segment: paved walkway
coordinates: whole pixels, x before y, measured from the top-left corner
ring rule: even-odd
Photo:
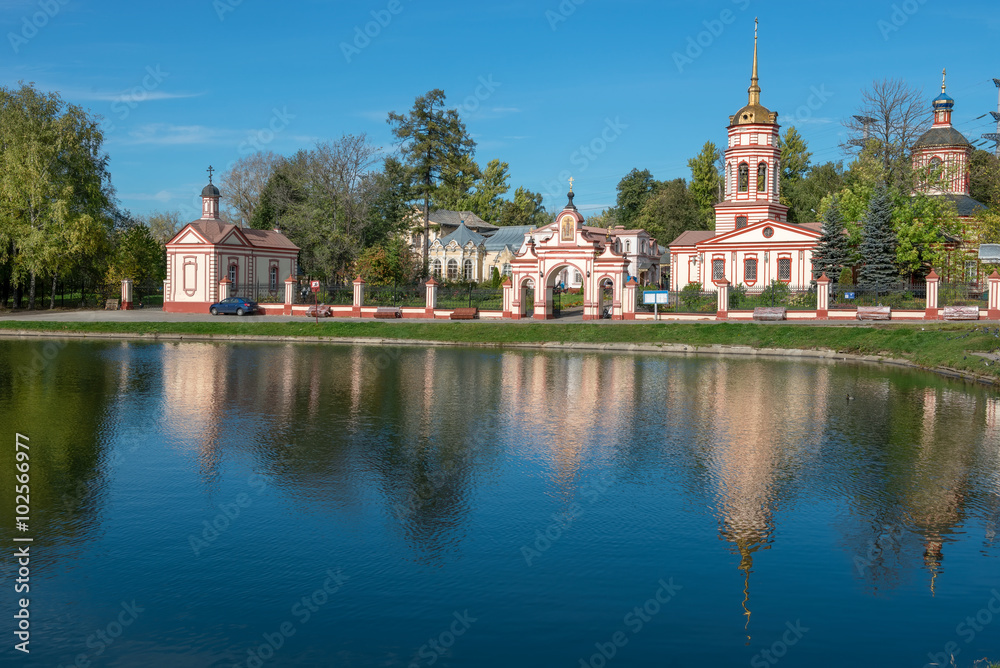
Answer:
[[[302,322],[309,319],[300,316],[258,316],[239,318],[235,316],[213,316],[207,313],[199,314],[166,313],[161,309],[143,309],[128,311],[80,310],[56,309],[29,311],[25,310],[0,312],[0,321],[47,322],[167,322],[187,323],[194,322],[232,322],[238,320],[242,322]],[[766,326],[770,324],[795,325],[803,326],[868,327],[878,324],[914,325],[925,324],[921,321],[894,321],[877,323],[853,321],[839,321],[794,320],[777,323],[756,323],[752,321],[738,321],[742,323]],[[546,322],[561,324],[584,324],[581,310],[568,312],[558,319]],[[453,321],[441,319],[408,319],[402,320],[381,320],[377,322],[390,323],[448,323]],[[600,320],[587,322],[587,324],[610,325],[625,325],[651,323],[655,321],[622,321]],[[342,318],[321,318],[321,322],[376,322],[372,319]],[[486,322],[520,324],[540,322],[532,319],[516,320],[481,320],[475,322]],[[468,321],[456,321],[451,324],[459,326]],[[683,322],[717,322],[713,320],[690,321]],[[663,319],[661,323],[679,322]],[[989,321],[978,321],[982,324]]]

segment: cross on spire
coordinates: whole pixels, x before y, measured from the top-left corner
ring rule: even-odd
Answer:
[[[208,169],[206,170],[209,174],[209,183],[212,184],[212,176],[214,171],[215,171],[213,167],[210,165]]]
[[[569,178],[570,188],[570,192],[573,192],[573,187],[575,179],[572,177]]]
[[[944,94],[946,90],[946,67],[942,72],[942,93]]]
[[[752,72],[751,85],[748,90],[749,96],[749,106],[760,105],[760,94],[761,90],[759,86],[758,67],[758,35],[759,19],[755,17],[755,25],[754,50]]]

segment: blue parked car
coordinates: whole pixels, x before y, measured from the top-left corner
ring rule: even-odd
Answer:
[[[236,297],[231,297],[211,305],[210,312],[213,315],[226,314],[234,314],[240,316],[247,315],[251,315],[259,311],[258,303],[252,301]]]

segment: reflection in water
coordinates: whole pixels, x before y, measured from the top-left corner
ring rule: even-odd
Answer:
[[[628,356],[522,354],[426,349],[296,347],[292,345],[249,348],[177,343],[162,349],[164,395],[173,413],[172,427],[196,449],[206,483],[215,477],[225,456],[223,433],[241,411],[266,409],[267,427],[255,449],[281,486],[314,488],[324,482],[339,495],[359,499],[368,480],[379,486],[388,518],[426,559],[436,559],[458,547],[475,492],[501,457],[517,456],[549,468],[554,492],[568,504],[578,497],[582,470],[592,466],[632,467],[639,453],[673,448],[676,444],[655,442],[660,434],[681,429],[689,436],[688,451],[670,454],[706,471],[704,492],[714,499],[720,537],[734,547],[741,578],[739,594],[749,638],[754,556],[774,543],[777,509],[810,491],[803,486],[819,474],[837,476],[824,486],[849,497],[865,532],[850,531],[848,551],[872,558],[862,573],[874,589],[897,584],[906,565],[925,568],[932,592],[943,569],[946,544],[964,522],[971,494],[989,514],[987,541],[995,540],[997,453],[977,446],[997,442],[997,400],[979,393],[893,382],[883,375],[856,368],[836,373],[831,365],[712,359],[700,362],[696,374],[685,364],[665,365],[666,382],[654,386],[644,377],[644,366]],[[973,490],[972,473],[978,468],[995,472],[985,480],[993,488]],[[904,562],[913,542],[920,543],[920,560]],[[689,425],[670,424],[677,414],[691,419]],[[280,434],[295,435],[293,447],[281,442]]]
[[[991,393],[923,375],[859,366],[733,359],[406,348],[174,343],[170,344],[71,344],[53,366],[32,378],[17,376],[18,362],[38,344],[9,344],[0,357],[0,419],[48,444],[32,498],[54,541],[72,544],[101,536],[108,487],[122,483],[122,453],[148,472],[182,458],[194,474],[163,499],[193,497],[195,528],[205,512],[233,499],[232,480],[259,473],[289,506],[281,521],[309,528],[316,543],[371,545],[372,561],[398,543],[405,555],[381,566],[388,571],[426,567],[449,574],[466,557],[517,551],[523,537],[578,503],[589,482],[608,473],[617,482],[603,509],[595,504],[540,567],[594,575],[584,557],[592,550],[621,561],[634,541],[652,554],[681,544],[707,562],[725,562],[724,571],[710,575],[724,587],[724,606],[715,623],[741,634],[740,643],[760,640],[763,609],[777,596],[759,572],[776,561],[778,546],[808,554],[809,559],[853,580],[867,599],[917,580],[922,593],[939,594],[950,585],[948,564],[955,547],[973,534],[983,554],[995,559],[1000,491],[1000,401]],[[789,516],[834,534],[829,545],[804,532]],[[468,576],[518,581],[525,567],[511,562],[509,571]],[[139,488],[147,493],[161,482],[150,472]],[[259,515],[234,533],[262,523],[261,531],[274,531]],[[692,527],[706,527],[713,539],[701,542]],[[3,450],[0,466],[12,467],[12,453]]]

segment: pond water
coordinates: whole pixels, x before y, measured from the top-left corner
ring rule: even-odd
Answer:
[[[367,347],[6,341],[0,344],[0,424],[4,424],[2,560],[3,666],[568,666],[922,666],[951,652],[961,667],[987,655],[1000,661],[1000,398],[995,392],[913,372],[859,365],[724,358]],[[16,572],[14,537],[30,537],[30,655],[15,650]],[[14,530],[15,433],[31,438],[31,518],[27,535]]]

